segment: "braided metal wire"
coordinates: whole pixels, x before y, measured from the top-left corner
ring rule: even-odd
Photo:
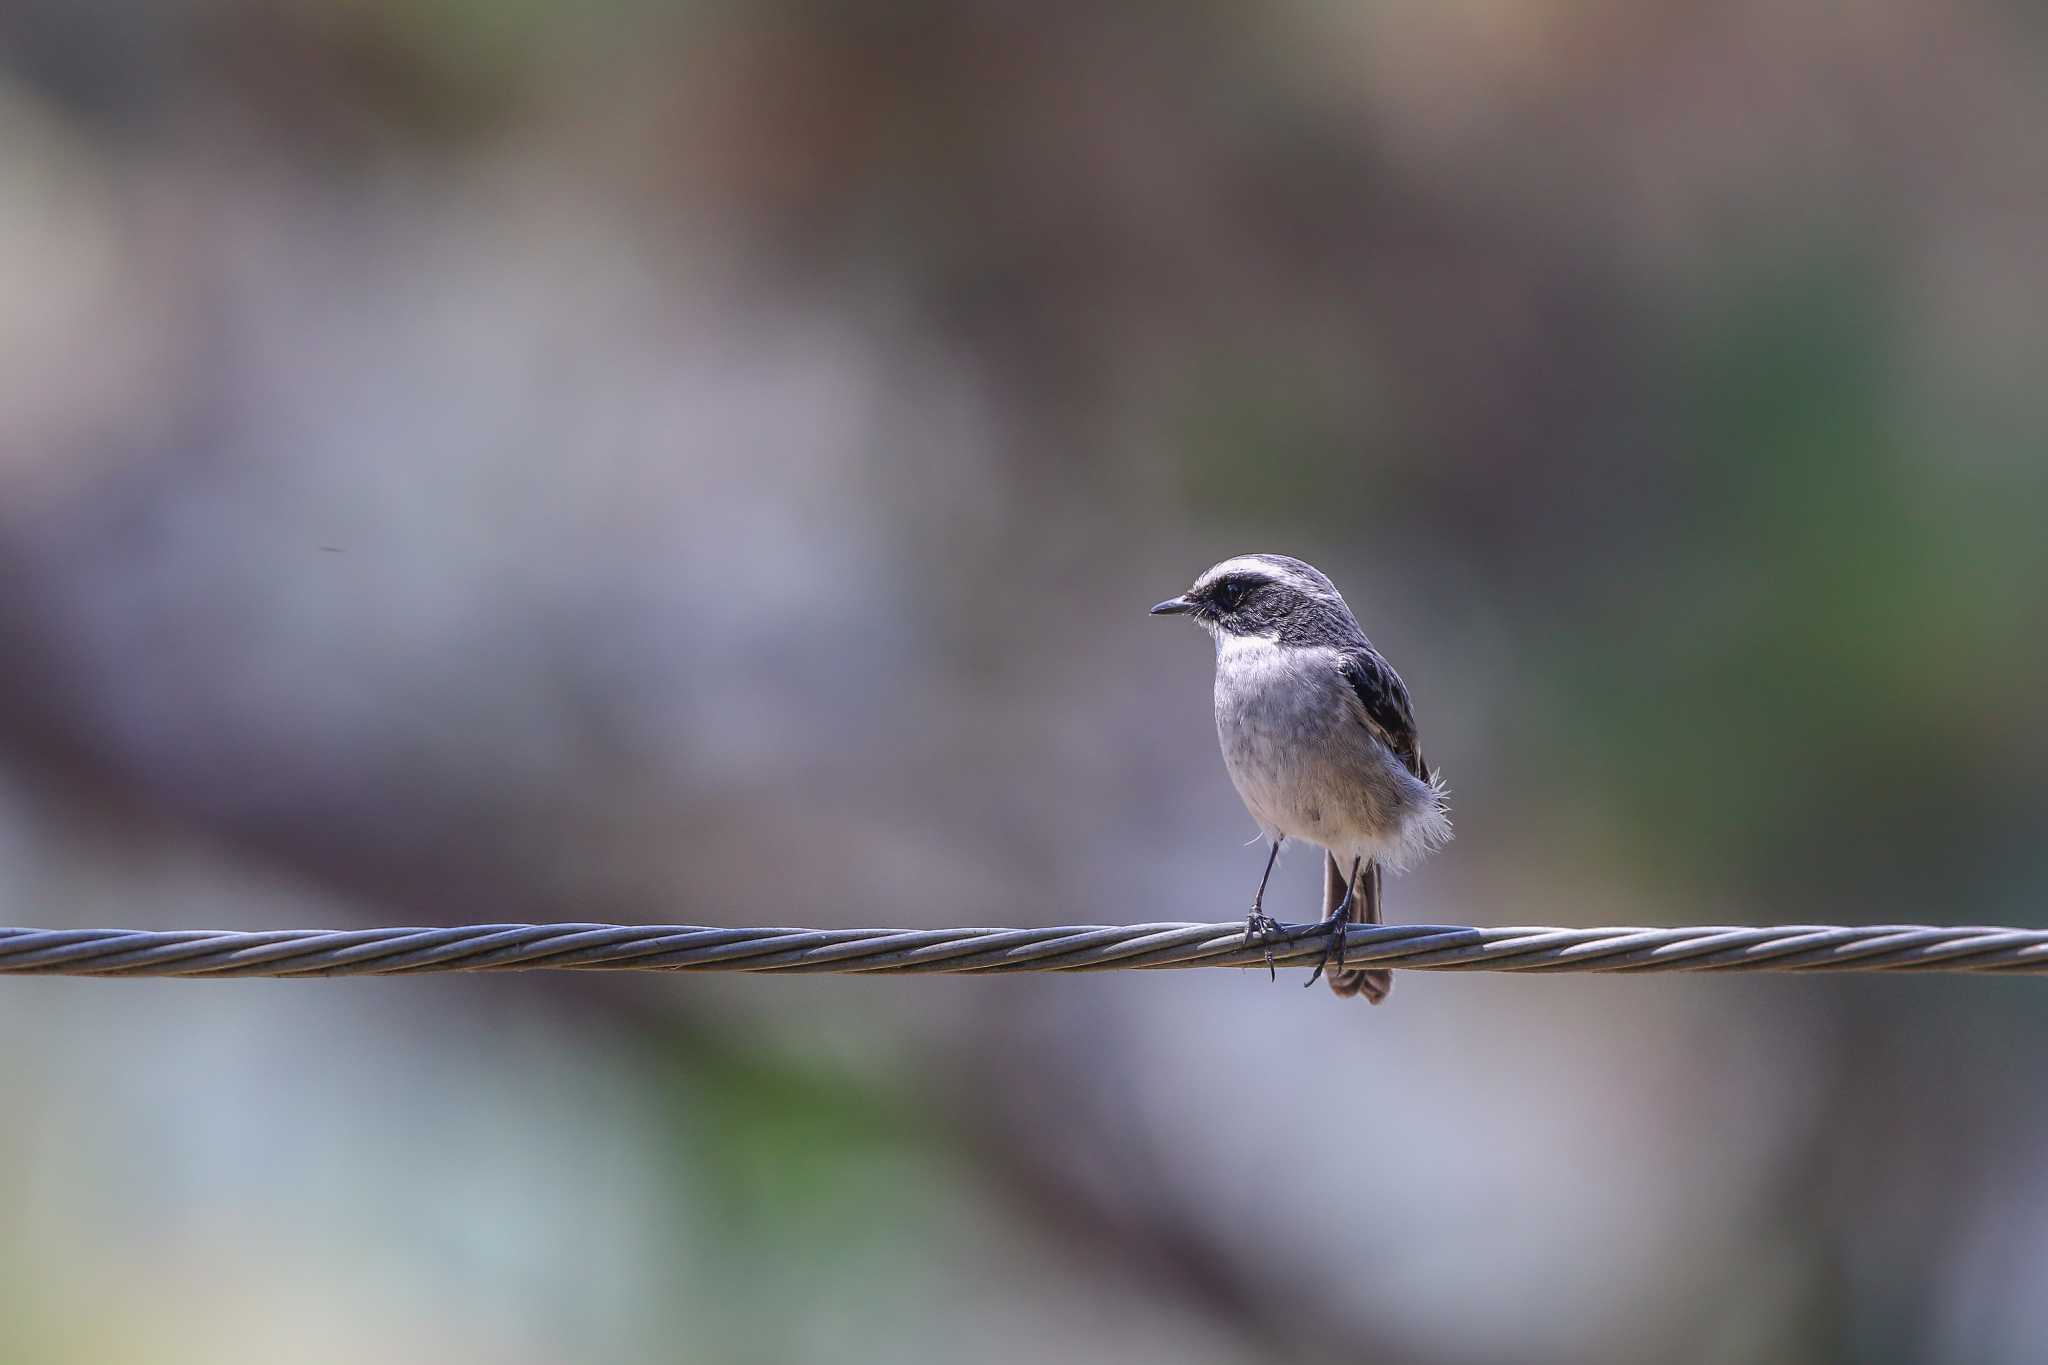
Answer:
[[[765,928],[587,924],[493,924],[435,928],[239,931],[44,930],[0,927],[0,975],[288,977],[534,969],[874,973],[1000,973],[1265,966],[1315,964],[1329,931],[1320,925],[1287,926],[1268,942],[1247,944],[1243,922],[918,930]],[[1349,928],[1345,964],[1448,971],[1603,972],[1715,971],[2048,973],[2048,932],[1991,927],[1819,926],[1644,928],[1557,928],[1392,925]]]

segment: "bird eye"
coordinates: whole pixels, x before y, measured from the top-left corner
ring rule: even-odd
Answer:
[[[1226,612],[1235,610],[1243,596],[1244,586],[1242,580],[1235,578],[1226,578],[1219,583],[1215,591],[1216,600],[1220,609]]]

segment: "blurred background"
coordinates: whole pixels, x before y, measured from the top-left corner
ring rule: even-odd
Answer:
[[[1241,917],[1263,861],[1214,747],[1207,640],[1144,609],[1234,551],[1288,551],[1325,567],[1406,678],[1455,800],[1458,842],[1388,890],[1394,920],[1490,924],[2048,922],[2048,648],[2048,27],[2025,5],[1895,0],[1857,6],[1476,0],[1362,5],[530,4],[496,0],[15,0],[0,11],[0,924],[249,928],[533,920],[932,926]],[[2036,1361],[2048,1331],[2048,991],[2026,980],[1428,976],[1409,972],[1379,1011],[1244,972],[979,981],[546,976],[263,983],[9,981],[0,986],[0,1352],[13,1361],[1406,1361]],[[1272,907],[1314,913],[1316,862],[1283,857]]]

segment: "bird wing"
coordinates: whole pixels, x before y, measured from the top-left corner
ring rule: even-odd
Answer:
[[[1377,651],[1370,647],[1344,652],[1339,667],[1362,705],[1367,728],[1422,782],[1432,781],[1421,750],[1409,692],[1399,675]]]

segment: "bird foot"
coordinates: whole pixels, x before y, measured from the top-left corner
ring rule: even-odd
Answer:
[[[1283,937],[1281,924],[1266,914],[1256,905],[1248,916],[1244,942],[1249,945],[1256,941],[1264,950],[1265,961],[1269,969],[1269,979],[1277,981],[1277,971],[1270,944],[1275,937]]]
[[[1343,971],[1345,964],[1345,949],[1349,920],[1348,910],[1342,905],[1338,911],[1320,925],[1327,933],[1324,949],[1305,987],[1312,987],[1323,974],[1334,952],[1336,970]]]

